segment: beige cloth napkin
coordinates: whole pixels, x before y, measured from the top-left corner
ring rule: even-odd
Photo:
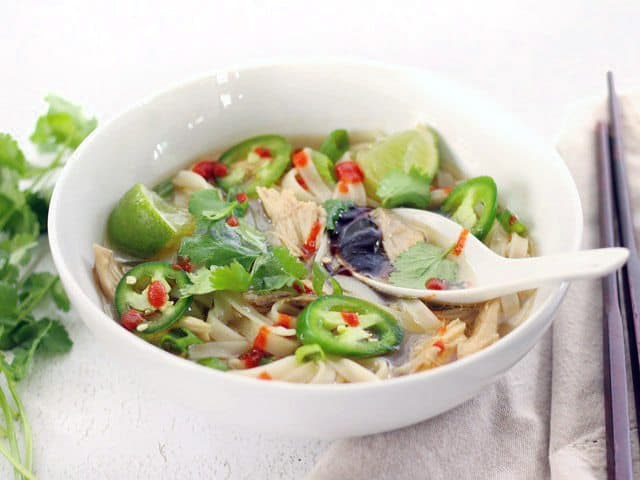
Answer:
[[[573,284],[557,314],[553,327],[529,354],[497,382],[472,400],[435,418],[405,429],[366,437],[339,441],[332,444],[307,477],[312,480],[337,479],[508,479],[606,479],[606,452],[603,403],[601,281],[581,281]],[[598,196],[596,178],[594,127],[597,120],[606,118],[603,100],[588,100],[577,105],[571,111],[558,142],[558,149],[572,172],[581,196],[585,220],[584,248],[598,247]],[[626,147],[636,214],[640,220],[640,92],[622,96]],[[632,411],[632,434],[635,473],[640,476],[637,427]]]

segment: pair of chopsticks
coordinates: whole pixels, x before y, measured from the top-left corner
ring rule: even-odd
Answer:
[[[600,224],[601,242],[603,247],[623,246],[631,250],[628,262],[620,272],[611,274],[603,279],[603,315],[605,403],[608,476],[615,479],[633,479],[625,343],[625,328],[629,344],[629,356],[635,396],[636,412],[640,416],[640,318],[639,314],[640,300],[640,265],[635,240],[620,118],[620,108],[614,85],[613,76],[610,71],[607,76],[608,84],[608,104],[609,122],[597,124],[597,138],[600,202]]]

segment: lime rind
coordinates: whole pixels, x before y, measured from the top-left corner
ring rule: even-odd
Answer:
[[[112,246],[127,254],[142,258],[150,258],[172,250],[176,248],[181,238],[192,230],[192,217],[186,210],[180,209],[170,204],[156,193],[141,184],[136,184],[124,194],[112,211],[109,217],[107,227],[107,233]]]

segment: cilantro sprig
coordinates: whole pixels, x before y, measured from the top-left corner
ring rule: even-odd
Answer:
[[[69,156],[96,126],[96,120],[85,116],[79,107],[59,97],[49,96],[44,99],[49,105],[48,111],[38,118],[35,129],[30,139],[40,152],[49,156],[49,163],[43,166],[29,162],[15,139],[9,133],[0,133],[0,373],[4,378],[4,386],[0,387],[0,424],[6,441],[0,441],[0,451],[14,467],[15,478],[36,479],[33,471],[32,432],[16,385],[29,374],[35,358],[69,351],[73,343],[59,318],[38,317],[37,313],[49,304],[66,313],[70,308],[70,303],[57,274],[34,271],[37,263],[37,253],[44,242],[39,239],[46,231],[49,202],[56,174]],[[24,442],[21,450],[18,444],[19,429]]]
[[[225,200],[216,189],[208,189],[193,193],[189,205],[189,211],[196,219],[196,234],[183,239],[178,254],[189,258],[191,262],[202,267],[190,274],[191,284],[183,289],[183,294],[202,294],[222,290],[240,292],[251,290],[258,292],[268,292],[292,286],[295,282],[306,277],[308,272],[304,264],[292,255],[285,247],[269,245],[265,236],[242,219],[247,209],[247,202],[239,202],[235,200]],[[238,225],[230,226],[225,220],[232,215],[238,218]]]

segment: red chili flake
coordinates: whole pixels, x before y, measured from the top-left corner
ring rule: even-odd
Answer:
[[[301,294],[306,294],[313,293],[313,291],[307,286],[303,283],[299,281],[297,281],[293,283],[292,288]]]
[[[254,152],[261,158],[272,158],[272,155],[269,149],[265,147],[255,147]]]
[[[232,227],[235,227],[239,225],[239,223],[236,217],[232,215],[226,219],[227,226],[228,225]]]
[[[147,291],[147,295],[149,302],[154,308],[158,309],[162,307],[168,300],[168,294],[165,287],[163,283],[158,280],[155,280],[150,283]]]
[[[469,230],[465,229],[463,229],[459,236],[459,237],[455,246],[452,251],[452,254],[456,256],[460,256],[462,253],[464,249],[465,245],[469,232]]]
[[[215,162],[213,173],[214,173],[215,177],[223,177],[228,175],[228,168],[226,164],[218,162]]]
[[[439,328],[438,333],[437,331],[438,336],[440,336],[444,335],[445,332],[446,334],[446,326],[443,326]]]
[[[238,358],[244,362],[246,368],[251,368],[255,367],[259,365],[261,360],[266,356],[266,352],[257,348],[253,348],[243,354]]]
[[[306,166],[308,162],[308,157],[304,151],[303,150],[299,150],[294,153],[292,157],[292,161],[295,167],[300,168],[302,168]]]
[[[342,318],[350,327],[355,327],[359,325],[359,318],[357,313],[355,312],[350,312],[344,311],[340,313]]]
[[[260,373],[257,378],[263,380],[272,380],[272,378],[270,374],[268,372],[264,371]]]
[[[241,192],[236,194],[236,200],[241,203],[243,203],[247,201],[248,197],[246,193]]]
[[[444,290],[448,289],[448,285],[446,281],[442,279],[436,278],[431,278],[426,282],[425,287],[426,288],[432,290]]]
[[[351,161],[346,161],[340,163],[336,165],[336,172],[339,180],[349,183],[355,184],[364,181],[364,175],[361,169],[355,162]]]
[[[281,326],[285,328],[291,328],[291,326],[293,318],[289,315],[283,313],[279,313],[277,321],[274,324],[274,326]]]
[[[192,272],[194,269],[193,265],[187,258],[183,257],[179,257],[177,262],[172,265],[173,270],[182,270],[186,272]]]
[[[132,331],[136,329],[138,325],[145,321],[145,319],[140,312],[132,308],[124,312],[121,317],[120,320],[123,327],[130,331]]]
[[[509,218],[508,223],[510,225],[514,225],[518,220],[516,216],[512,214]]]
[[[197,163],[192,167],[192,171],[196,173],[204,178],[209,181],[215,179],[215,168],[216,162],[209,160],[204,160]]]
[[[310,232],[302,248],[303,254],[303,258],[306,260],[310,258],[316,252],[317,248],[317,240],[320,233],[322,229],[322,224],[317,219],[313,224],[311,228]]]
[[[305,190],[309,190],[308,186],[304,180],[301,175],[296,173],[294,179],[295,177],[296,182]]]
[[[265,351],[268,337],[270,333],[270,331],[267,326],[263,325],[259,330],[253,342],[253,348]]]
[[[442,353],[445,349],[445,346],[442,340],[440,339],[437,340],[433,342],[433,346],[437,348],[439,350],[438,355]]]
[[[349,192],[349,188],[348,184],[344,181],[343,182],[342,180],[338,182],[338,191],[341,193],[346,194]]]

